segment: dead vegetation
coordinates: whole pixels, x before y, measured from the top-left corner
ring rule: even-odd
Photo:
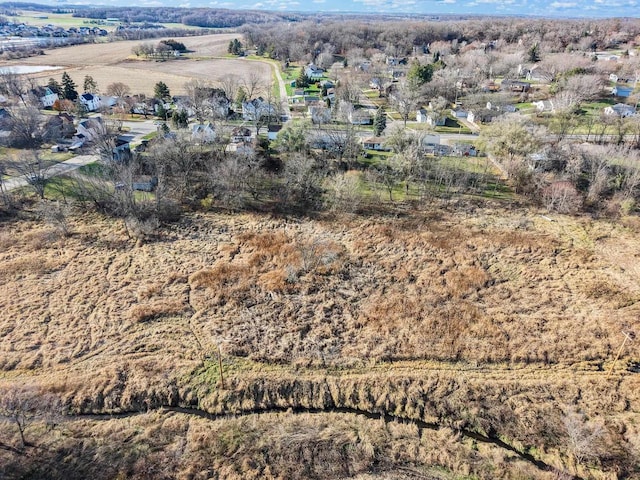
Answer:
[[[10,385],[27,375],[63,401],[75,413],[145,411],[160,406],[192,406],[215,414],[299,407],[321,409],[346,407],[438,423],[454,432],[462,428],[488,435],[499,435],[521,451],[535,450],[535,456],[575,475],[592,468],[638,474],[631,459],[638,453],[639,431],[632,420],[638,414],[637,378],[624,372],[625,361],[637,358],[637,347],[631,343],[625,350],[613,377],[605,378],[621,339],[620,329],[636,330],[638,293],[632,253],[638,244],[633,228],[603,220],[556,216],[553,223],[528,210],[443,203],[428,211],[403,211],[398,216],[297,220],[244,215],[190,214],[160,237],[141,245],[128,239],[124,225],[94,214],[69,218],[69,236],[52,235],[52,229],[38,221],[23,220],[1,225],[0,248],[0,383]],[[371,461],[379,456],[334,458],[325,447],[306,440],[311,450],[305,458],[288,456],[283,452],[252,464],[220,461],[221,478],[268,477],[267,472],[283,454],[283,465],[306,464],[306,478],[340,478],[371,471]],[[396,458],[389,465],[443,465],[459,474],[515,479],[516,473],[491,473],[462,444],[450,440],[423,457]],[[604,448],[582,452],[583,442],[569,438],[565,424],[572,426],[572,436],[597,432]],[[344,469],[323,477],[311,459],[323,458],[322,464]],[[219,345],[223,355],[225,390],[220,389],[216,354]],[[359,445],[343,432],[329,442],[330,445]],[[295,478],[290,470],[269,470],[273,478]],[[208,451],[217,459],[233,454],[237,449]],[[267,439],[274,426],[265,424],[258,429]],[[448,448],[464,448],[455,461]]]

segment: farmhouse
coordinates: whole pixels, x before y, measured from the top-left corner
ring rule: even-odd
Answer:
[[[199,143],[209,143],[214,141],[216,137],[216,133],[213,125],[209,122],[203,124],[196,124],[192,126],[191,139]]]

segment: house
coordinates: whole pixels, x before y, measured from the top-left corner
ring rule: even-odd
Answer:
[[[81,103],[87,112],[92,112],[98,110],[101,106],[101,101],[99,96],[95,94],[89,93],[83,93],[79,98],[80,103]]]
[[[210,143],[214,141],[216,137],[216,133],[213,125],[209,122],[203,124],[196,124],[192,126],[191,131],[191,137],[195,142],[202,143]]]
[[[102,96],[104,97],[100,97],[100,106],[106,108],[115,106],[118,102],[118,97],[112,96]]]
[[[116,137],[115,145],[112,151],[113,160],[117,162],[122,162],[130,160],[132,158],[132,154],[130,148],[130,143],[128,139],[123,137]]]
[[[43,108],[51,108],[55,103],[59,99],[58,94],[54,93],[49,87],[37,87],[32,89],[30,93],[39,101]]]
[[[46,122],[45,129],[48,137],[54,140],[58,140],[64,138],[71,138],[75,132],[74,117],[66,113],[61,113],[58,115],[49,117]]]
[[[531,86],[529,83],[521,81],[508,79],[504,79],[500,85],[501,90],[505,91],[518,92],[527,92],[530,90]]]
[[[493,110],[501,112],[513,113],[517,111],[517,109],[514,105],[497,103],[487,102],[486,107],[487,110]]]
[[[132,182],[132,189],[136,191],[153,192],[157,186],[158,182],[157,177],[153,177],[148,175],[141,175],[135,177]],[[118,188],[118,185],[115,186]]]
[[[611,91],[613,96],[619,97],[622,98],[626,98],[630,97],[634,89],[630,86],[620,84],[616,84],[612,89]]]
[[[250,143],[252,139],[251,131],[245,127],[237,127],[232,130],[231,135],[231,142],[237,144],[246,143]]]
[[[389,150],[385,145],[386,138],[382,137],[372,137],[363,140],[363,148],[369,150],[382,151]]]
[[[242,103],[242,115],[244,120],[249,121],[254,121],[264,117],[276,116],[276,111],[273,105],[266,101],[261,97],[258,98],[248,101]]]
[[[450,110],[452,115],[457,118],[461,118],[466,119],[468,115],[467,111],[461,108],[457,107],[458,108],[452,109]]]
[[[309,65],[305,67],[305,74],[309,79],[313,80],[317,80],[321,79],[324,75],[325,70],[313,64],[309,64]]]
[[[474,112],[470,111],[467,116],[467,120],[472,123],[481,123],[483,124],[490,123],[497,117],[501,115],[500,111],[489,109],[484,109]]]
[[[420,123],[426,123],[427,121],[428,114],[426,110],[424,109],[418,109],[416,113],[416,121]]]
[[[636,110],[633,106],[621,103],[619,103],[612,106],[606,107],[604,110],[604,114],[610,116],[617,116],[621,118],[625,118],[636,115]]]
[[[372,123],[372,117],[369,111],[365,109],[352,109],[348,115],[349,122],[353,125],[368,125]]]
[[[100,135],[105,131],[104,125],[101,117],[95,117],[93,118],[85,119],[78,123],[76,131],[76,137],[83,136],[84,140],[88,141],[92,141]]]
[[[489,81],[482,84],[481,89],[484,92],[489,92],[493,93],[499,91],[500,87],[500,86],[493,81]]]
[[[214,95],[206,101],[206,102],[214,116],[223,119],[227,118],[229,115],[231,106],[231,102],[223,95]]]
[[[284,125],[278,124],[272,124],[268,125],[267,133],[268,139],[272,141],[276,140],[279,133],[283,126]]]
[[[542,100],[540,101],[532,102],[532,105],[535,106],[536,110],[540,113],[545,112],[552,112],[555,110],[555,106],[553,100]]]

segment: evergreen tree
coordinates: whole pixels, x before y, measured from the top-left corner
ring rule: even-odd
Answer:
[[[168,87],[164,82],[160,81],[155,84],[154,88],[154,92],[155,98],[161,99],[162,100],[170,98],[170,91]]]
[[[88,75],[86,75],[84,79],[83,88],[84,86],[84,92],[94,93],[98,93],[97,83],[93,78],[92,76]]]
[[[75,101],[78,97],[78,93],[76,89],[76,85],[71,78],[67,72],[65,71],[62,76],[62,94],[64,98],[71,101]]]
[[[229,42],[228,51],[228,53],[235,55],[240,55],[242,52],[242,43],[236,38]]]
[[[374,131],[374,136],[380,136],[386,127],[386,114],[380,106],[376,112],[374,119],[373,125]]]
[[[541,60],[540,56],[539,47],[538,43],[536,43],[528,50],[527,54],[527,58],[529,62],[537,63]]]
[[[174,112],[172,116],[172,122],[176,128],[188,128],[188,112],[184,109],[182,109]]]
[[[300,88],[304,88],[309,86],[310,81],[309,77],[305,74],[304,68],[302,69],[301,69],[300,73],[297,79],[296,80],[296,87]]]
[[[57,82],[54,78],[50,78],[47,85],[48,87],[52,92],[56,94],[60,94],[62,92],[62,88],[59,82]]]
[[[420,64],[417,60],[411,66],[408,73],[408,77],[410,81],[419,86],[431,81],[434,67],[430,64],[424,65]]]
[[[239,106],[248,99],[245,91],[244,88],[240,87],[236,95],[236,101]]]

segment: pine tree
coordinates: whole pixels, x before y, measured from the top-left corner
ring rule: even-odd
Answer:
[[[169,88],[164,82],[160,81],[155,84],[154,88],[154,92],[155,98],[161,99],[162,100],[170,98],[170,92]]]
[[[386,114],[382,108],[378,108],[375,115],[373,124],[374,132],[374,136],[380,136],[386,127]]]
[[[56,94],[60,94],[62,92],[62,88],[59,82],[57,82],[54,78],[50,78],[47,85],[48,87],[52,92]]]
[[[92,76],[88,75],[86,75],[84,79],[83,88],[84,86],[84,92],[94,93],[98,93],[97,83],[93,78]]]
[[[304,88],[309,86],[310,81],[309,77],[305,74],[304,68],[302,68],[300,73],[297,79],[296,80],[296,87],[300,88]]]
[[[76,89],[76,85],[71,78],[67,72],[65,71],[62,76],[62,94],[64,98],[71,101],[75,101],[78,97],[78,93]]]

